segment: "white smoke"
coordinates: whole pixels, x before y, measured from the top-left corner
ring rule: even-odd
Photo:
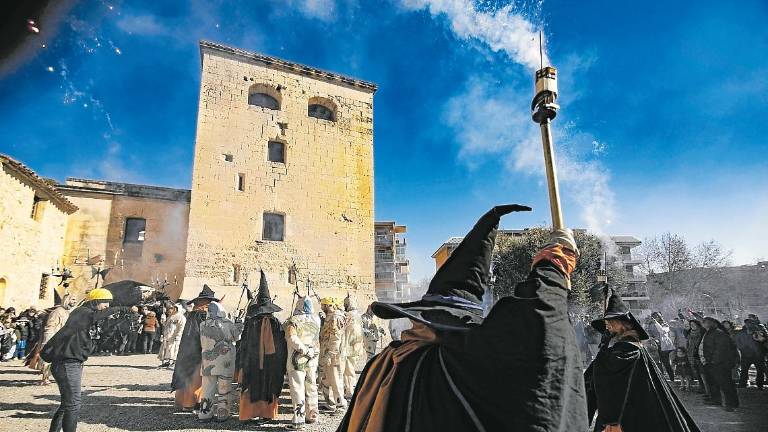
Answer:
[[[499,82],[486,75],[477,75],[469,79],[463,92],[453,97],[446,106],[446,120],[458,133],[457,141],[461,144],[459,157],[471,167],[484,157],[503,157],[507,170],[538,176],[544,181],[544,171],[540,132],[530,116],[529,108],[533,89],[533,76],[524,77],[522,82]],[[427,9],[434,16],[443,15],[448,18],[452,31],[461,39],[476,39],[496,51],[504,52],[511,60],[532,70],[539,69],[540,61],[538,26],[526,18],[523,11],[530,6],[530,2],[510,3],[495,9],[486,2],[476,2],[472,0],[400,0],[407,9],[416,10]],[[591,134],[579,130],[575,123],[561,123],[553,129],[558,175],[565,193],[580,206],[580,219],[591,231],[602,235],[614,216],[614,195],[609,186],[610,172],[594,157],[604,153],[607,146]],[[574,76],[582,69],[588,69],[594,61],[594,55],[581,57],[573,55],[566,59],[567,70]],[[568,88],[574,88],[572,97],[578,97],[577,87],[570,79]],[[545,52],[543,62],[549,65]]]
[[[459,37],[463,39],[477,39],[488,45],[494,51],[502,51],[508,55],[510,59],[533,70],[539,69],[541,63],[548,64],[545,52],[541,58],[539,48],[539,35],[537,27],[523,16],[513,4],[509,4],[495,10],[485,11],[478,9],[477,4],[472,0],[401,0],[401,4],[407,9],[416,10],[427,9],[434,16],[443,15],[447,17],[450,22],[452,31]]]

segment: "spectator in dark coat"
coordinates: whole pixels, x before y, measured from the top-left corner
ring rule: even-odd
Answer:
[[[706,393],[706,384],[704,380],[703,368],[699,354],[699,347],[704,334],[704,330],[699,320],[691,319],[693,320],[689,320],[689,329],[687,333],[687,346],[686,351],[689,357],[689,362],[691,366],[694,378],[698,380],[699,384],[698,393]]]
[[[708,316],[704,320],[705,333],[700,346],[701,360],[704,366],[704,371],[709,388],[709,397],[705,403],[711,405],[722,406],[721,391],[725,398],[725,411],[733,411],[740,406],[735,384],[731,378],[731,369],[736,364],[738,353],[734,343],[716,319]]]
[[[739,387],[747,388],[749,368],[754,365],[756,369],[756,384],[759,389],[763,389],[765,377],[765,361],[766,351],[765,346],[757,341],[757,335],[760,329],[759,322],[749,319],[745,319],[743,328],[734,332],[733,338],[740,353],[740,374]]]

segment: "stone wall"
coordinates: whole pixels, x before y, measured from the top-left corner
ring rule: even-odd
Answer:
[[[201,43],[202,73],[197,127],[184,298],[194,297],[206,282],[220,295],[226,295],[225,304],[236,305],[241,283],[248,275],[252,288],[257,287],[259,268],[267,273],[273,295],[284,309],[290,308],[293,289],[288,283],[288,269],[294,262],[298,270],[299,286],[304,287],[308,277],[320,296],[354,294],[362,305],[374,298],[372,98],[375,87],[358,87],[333,78],[316,77],[318,72],[297,73],[240,53]],[[261,238],[264,211],[285,214],[285,241],[266,241]],[[278,111],[247,104],[249,90],[254,86],[275,95],[281,105]],[[335,107],[336,122],[307,116],[309,99]],[[268,162],[267,145],[272,139],[286,145],[285,163]],[[244,191],[237,190],[238,175],[244,175]]]
[[[38,187],[22,175],[3,163],[0,175],[0,244],[2,248],[0,255],[0,305],[4,307],[14,306],[17,311],[32,306],[43,308],[52,306],[54,302],[54,292],[58,279],[50,276],[41,294],[41,284],[44,274],[50,274],[60,257],[63,249],[65,227],[67,215],[66,210],[49,200],[40,201],[36,218],[32,217],[33,201]]]
[[[81,209],[70,217],[67,228],[67,239],[63,261],[66,266],[71,269],[74,277],[70,282],[70,291],[79,296],[96,285],[91,271],[103,260],[103,266],[111,268],[103,282],[108,283],[128,279],[152,285],[157,279],[169,281],[167,292],[174,299],[180,295],[184,272],[189,211],[189,191],[149,186],[72,179],[60,187],[64,194]],[[126,219],[133,217],[146,219],[144,242],[124,245],[124,232]]]

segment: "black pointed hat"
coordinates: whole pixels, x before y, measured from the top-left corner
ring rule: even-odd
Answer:
[[[215,295],[214,291],[206,284],[204,283],[203,288],[197,297],[187,302],[187,304],[191,304],[198,300],[207,300],[214,301],[218,302],[219,300]]]
[[[374,314],[383,319],[408,318],[442,330],[466,329],[472,326],[481,324],[483,319],[482,297],[489,283],[492,257],[500,217],[511,212],[530,211],[530,207],[513,204],[494,207],[480,218],[451,255],[439,269],[433,278],[426,293],[421,300],[415,302],[394,304],[379,302],[372,303],[371,308]]]
[[[649,336],[640,323],[634,316],[618,294],[613,291],[612,289],[608,288],[606,306],[603,318],[595,320],[591,322],[592,327],[596,329],[602,333],[606,331],[605,319],[618,319],[630,323],[637,333],[640,340],[647,340]]]
[[[251,317],[259,315],[274,313],[282,311],[282,308],[274,304],[270,295],[267,281],[265,273],[261,269],[260,274],[260,280],[258,292],[254,303],[249,306],[247,312],[247,317]]]

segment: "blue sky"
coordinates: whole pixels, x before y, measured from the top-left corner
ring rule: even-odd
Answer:
[[[190,0],[186,1],[79,1],[57,28],[42,28],[34,55],[0,78],[0,151],[23,161],[42,175],[62,180],[69,176],[144,183],[186,188],[190,186],[200,68],[198,40],[208,39],[376,82],[379,86],[374,103],[376,218],[407,224],[415,278],[429,276],[434,268],[429,256],[448,236],[463,234],[487,207],[513,201],[534,206],[534,213],[507,217],[501,224],[510,229],[548,223],[549,215],[538,131],[528,116],[532,89],[531,50],[537,51],[529,36],[539,28],[545,29],[548,56],[560,71],[561,111],[554,123],[566,223],[607,233],[649,236],[668,231],[680,233],[693,243],[714,238],[733,251],[736,265],[768,257],[766,226],[768,216],[768,140],[764,131],[768,111],[768,4],[760,0],[744,0],[737,8],[720,1],[686,2],[535,1],[507,2],[460,0],[289,0],[243,1]]]

